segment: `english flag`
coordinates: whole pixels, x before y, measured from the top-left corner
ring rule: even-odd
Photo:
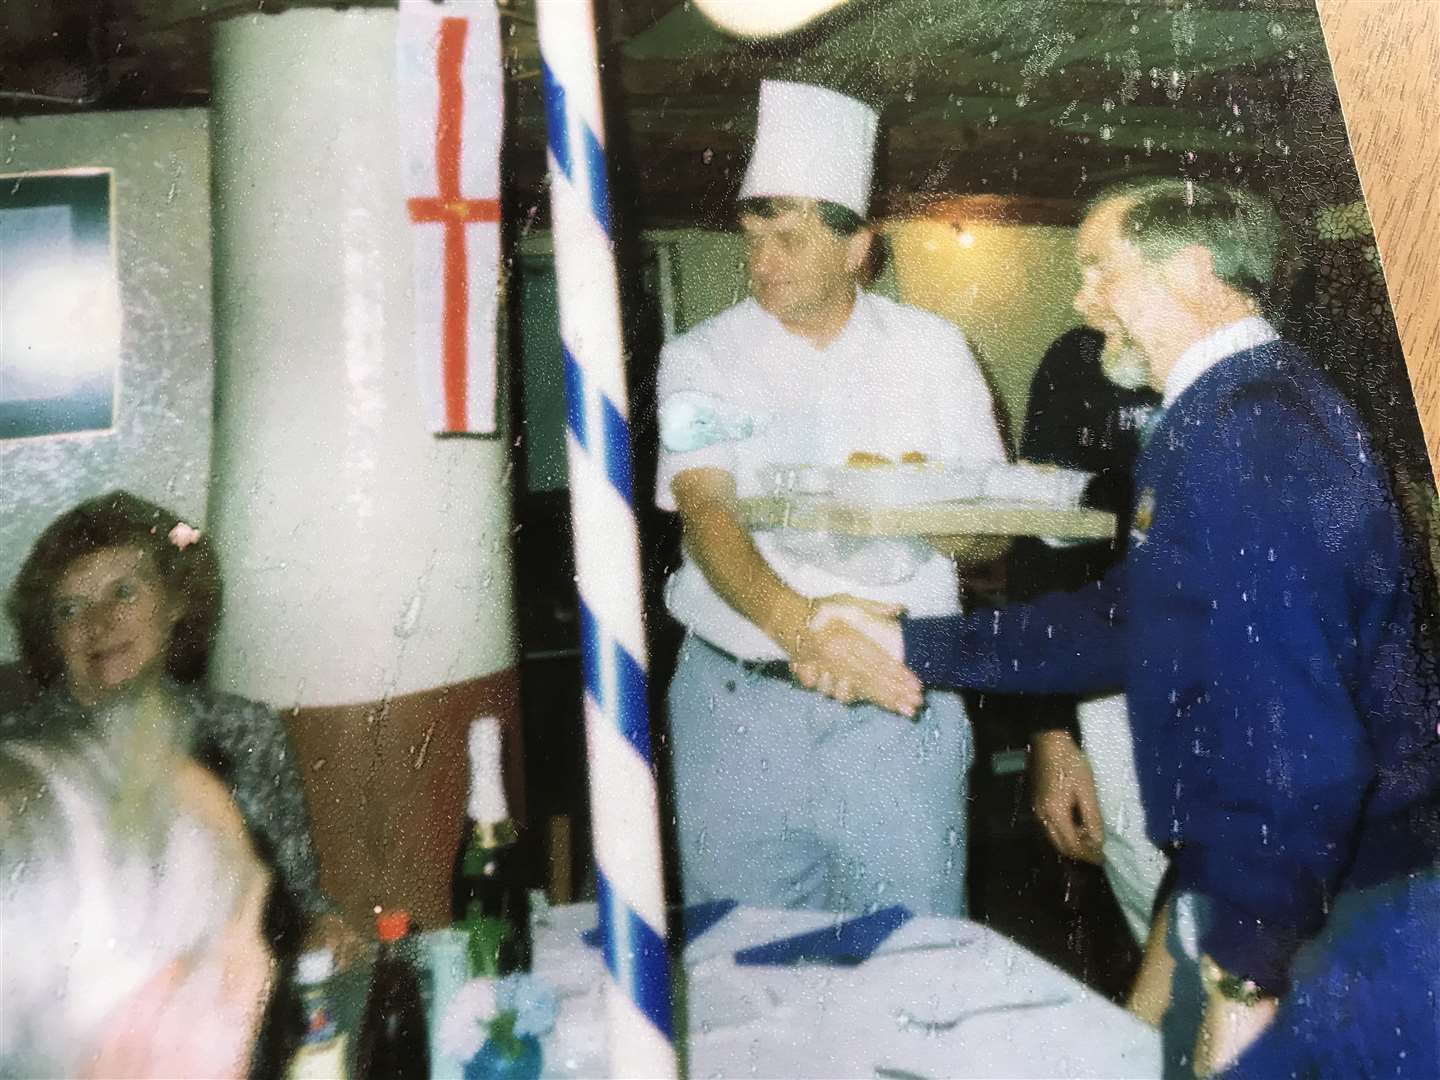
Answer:
[[[503,112],[499,17],[494,1],[436,3],[427,0],[400,0],[397,40],[398,88],[406,214],[414,237],[415,335],[422,403],[428,428],[435,433],[493,433],[496,429],[496,321],[499,275],[499,159]]]

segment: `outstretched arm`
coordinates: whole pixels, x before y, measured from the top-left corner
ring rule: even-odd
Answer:
[[[958,686],[1012,693],[1095,693],[1120,687],[1123,676],[1123,642],[1118,619],[1117,585],[1103,583],[1075,593],[1056,594],[1027,605],[930,618],[895,620],[890,612],[872,610],[850,597],[838,596],[816,602],[810,634],[800,655],[811,661],[796,668],[801,682],[841,700],[868,700],[905,715],[912,715],[921,702],[920,685]],[[907,664],[913,677],[906,679],[899,672]]]
[[[1095,694],[1123,686],[1125,649],[1120,571],[1116,567],[1102,581],[1072,592],[1049,593],[1031,602],[998,609],[981,609],[956,615],[902,620],[905,660],[925,684],[963,687],[1002,693]]]

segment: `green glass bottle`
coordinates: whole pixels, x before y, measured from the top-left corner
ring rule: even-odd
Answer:
[[[500,726],[494,717],[483,717],[473,721],[469,732],[470,788],[466,829],[456,856],[452,881],[452,916],[467,933],[471,976],[497,976],[528,969],[530,962],[529,903],[527,876],[518,829],[510,816],[503,785]]]

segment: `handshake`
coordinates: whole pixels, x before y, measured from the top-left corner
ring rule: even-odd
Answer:
[[[904,716],[913,718],[923,703],[923,687],[918,677],[904,664],[904,644],[898,619],[901,607],[839,594],[812,601],[810,616],[790,651],[790,666],[798,683],[843,703],[867,701]]]

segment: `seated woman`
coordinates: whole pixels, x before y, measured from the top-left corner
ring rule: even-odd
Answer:
[[[166,509],[123,491],[84,501],[54,521],[37,540],[18,575],[8,605],[27,673],[45,692],[26,712],[5,719],[5,727],[56,733],[66,728],[90,728],[135,711],[104,709],[120,695],[159,688],[180,731],[170,732],[226,782],[277,885],[270,923],[281,951],[293,951],[296,922],[307,924],[307,945],[329,944],[345,954],[356,944],[321,888],[302,781],[285,727],[273,708],[235,696],[210,692],[201,684],[218,621],[222,590],[219,566],[209,541]]]

